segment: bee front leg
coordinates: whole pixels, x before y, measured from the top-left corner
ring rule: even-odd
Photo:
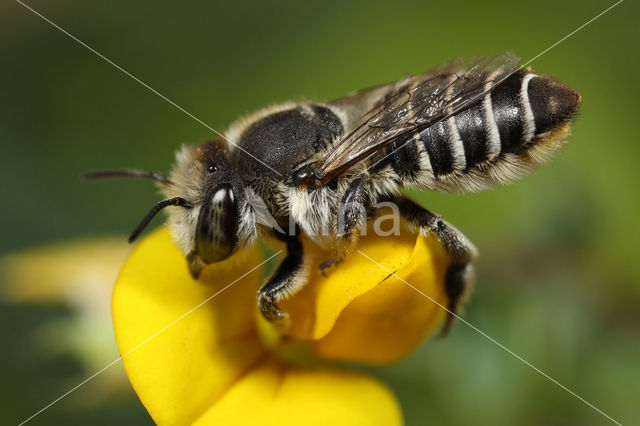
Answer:
[[[396,201],[401,215],[405,218],[422,233],[435,236],[443,245],[450,257],[450,263],[447,269],[445,287],[448,298],[447,317],[441,334],[446,335],[463,299],[467,294],[473,282],[474,272],[472,263],[477,255],[477,249],[458,229],[442,219],[440,215],[434,213],[424,208],[409,198],[399,197]]]
[[[280,263],[275,272],[271,277],[261,288],[258,293],[258,307],[263,316],[270,322],[286,326],[287,314],[281,311],[276,304],[278,302],[296,293],[306,282],[307,276],[303,256],[303,245],[297,236],[290,236],[286,238],[286,246],[287,254],[284,260]]]
[[[352,251],[353,247],[357,241],[366,222],[371,205],[371,187],[370,180],[364,176],[360,176],[352,181],[344,194],[338,210],[336,227],[337,227],[335,246],[335,257],[320,264],[320,270],[325,275],[325,270],[340,263],[345,256]]]

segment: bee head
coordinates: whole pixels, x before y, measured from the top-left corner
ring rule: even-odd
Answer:
[[[174,238],[180,245],[187,258],[191,274],[196,278],[207,264],[213,263],[226,259],[247,242],[248,236],[244,230],[253,226],[245,223],[247,216],[246,212],[247,206],[245,190],[242,181],[229,159],[229,150],[224,140],[216,139],[197,146],[184,146],[176,155],[176,165],[170,176],[172,184],[165,188],[165,194],[169,197],[179,196],[185,199],[192,205],[192,209],[172,209],[169,213],[169,224]]]

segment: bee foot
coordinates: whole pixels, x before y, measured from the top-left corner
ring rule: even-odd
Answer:
[[[285,330],[289,327],[290,319],[288,314],[280,310],[275,303],[272,297],[262,292],[258,297],[258,307],[263,317],[281,331]]]
[[[323,276],[326,277],[328,276],[326,272],[329,268],[333,267],[338,265],[341,261],[335,258],[332,258],[324,262],[319,265],[319,269]]]

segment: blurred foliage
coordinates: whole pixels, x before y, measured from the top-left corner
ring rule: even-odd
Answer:
[[[477,288],[464,318],[622,423],[639,423],[640,360],[640,262],[636,260],[640,247],[636,222],[640,213],[637,129],[640,57],[636,54],[638,3],[627,1],[530,64],[539,72],[554,76],[581,92],[584,106],[569,145],[555,161],[518,185],[472,195],[418,194],[418,199],[462,229],[480,247]],[[223,130],[235,117],[268,104],[292,98],[327,100],[356,89],[418,73],[455,56],[494,55],[510,48],[527,61],[613,3],[604,1],[472,2],[371,1],[331,2],[191,2],[57,1],[31,0],[28,4],[211,126]],[[7,253],[42,243],[89,235],[121,233],[130,229],[158,197],[147,182],[125,181],[82,185],[78,177],[82,172],[113,167],[131,167],[167,171],[179,144],[203,142],[211,132],[15,2],[0,3],[0,124],[3,237],[0,252]],[[446,340],[429,342],[402,364],[376,371],[398,392],[409,424],[606,424],[608,420],[463,324],[457,324]],[[0,422],[14,422],[30,415],[90,374],[72,355],[48,355],[39,349],[40,325],[71,314],[64,304],[4,301],[0,310],[0,335],[5,343],[0,360],[4,381]],[[149,419],[130,389],[92,403],[88,396],[102,387],[100,376],[37,418],[40,424],[142,422]]]

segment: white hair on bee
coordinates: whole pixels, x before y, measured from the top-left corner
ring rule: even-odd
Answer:
[[[166,199],[154,205],[130,236],[133,241],[160,210],[167,208],[169,229],[186,258],[188,270],[193,278],[208,274],[207,281],[216,281],[219,269],[205,266],[223,261],[220,268],[226,269],[243,263],[258,234],[287,247],[287,259],[259,291],[258,306],[268,320],[285,317],[275,304],[297,293],[308,280],[316,247],[333,250],[334,258],[320,265],[321,270],[339,261],[352,252],[363,230],[378,232],[377,221],[367,223],[376,210],[391,208],[393,214],[402,217],[401,226],[423,234],[436,235],[450,257],[444,287],[450,302],[445,332],[471,285],[472,262],[478,252],[471,242],[456,228],[402,194],[402,188],[448,192],[477,192],[518,180],[548,160],[567,140],[572,119],[576,116],[580,103],[580,93],[550,78],[533,74],[531,70],[519,68],[519,59],[510,51],[493,58],[455,59],[426,73],[356,92],[327,103],[294,101],[268,106],[232,122],[224,135],[197,146],[182,146],[176,154],[176,162],[169,176],[133,169],[107,170],[86,175],[89,180],[110,177],[151,178],[160,184]],[[275,172],[266,174],[263,165]]]
[[[565,125],[544,136],[535,144],[528,149],[525,154],[529,156],[531,160],[539,164],[543,164],[551,160],[561,147],[562,148],[566,144],[570,135],[570,124],[565,124]]]
[[[167,209],[168,225],[173,237],[183,252],[187,254],[193,250],[197,222],[201,207],[201,201],[204,196],[204,191],[206,179],[206,171],[204,166],[197,158],[198,148],[194,146],[184,145],[176,152],[176,162],[169,176],[172,183],[161,187],[164,195],[168,198],[178,196],[185,198],[194,207],[190,209]]]
[[[289,298],[297,293],[307,282],[315,259],[313,255],[308,254],[302,257],[302,265],[297,269],[293,273],[287,286],[280,292],[275,295],[275,301],[276,303]]]
[[[351,123],[352,121],[344,108],[340,108],[330,104],[318,104],[330,110],[338,119],[344,126],[347,123]],[[331,147],[337,142],[343,138],[343,135],[337,135],[331,142]],[[345,134],[349,134],[348,133],[351,129],[345,128]]]
[[[195,249],[196,228],[203,200],[205,196],[207,173],[205,165],[198,158],[198,147],[184,145],[176,152],[176,162],[169,176],[171,184],[162,186],[162,192],[168,198],[179,196],[189,201],[193,208],[189,209],[168,209],[168,225],[173,237],[186,255]],[[239,201],[239,221],[237,235],[239,248],[253,243],[257,235],[255,213],[245,198],[241,197]]]
[[[417,165],[415,172],[408,181],[409,185],[415,188],[432,188],[435,183],[435,178],[429,154],[421,143],[414,144],[417,148],[417,154],[418,158]],[[416,134],[413,139],[416,141],[420,134]],[[389,167],[389,168],[392,172],[393,168]]]
[[[332,232],[336,212],[339,200],[336,192],[326,187],[313,190],[308,190],[304,188],[288,187],[288,193],[289,209],[292,219],[296,222],[309,238],[321,246],[326,247],[329,242],[328,237],[330,237]]]
[[[487,173],[495,185],[504,185],[509,184],[531,173],[538,165],[531,161],[525,156],[509,153],[503,153],[501,157],[492,166],[487,169]]]
[[[540,166],[546,163],[556,155],[558,150],[567,142],[571,125],[567,124],[542,137],[540,135],[522,154],[504,153],[494,159],[465,172],[455,171],[447,175],[440,176],[436,178],[427,164],[430,160],[428,154],[423,150],[419,151],[421,171],[417,178],[406,182],[406,186],[418,189],[436,190],[442,192],[479,192],[494,188],[499,185],[510,184],[528,175]]]
[[[487,168],[487,173],[493,181],[499,184],[509,184],[529,174],[540,166],[549,161],[567,141],[570,125],[566,124],[545,137],[537,140],[523,153],[518,155],[514,154],[506,154],[502,160],[496,161],[494,167]]]
[[[397,174],[390,165],[386,165],[385,167],[370,176],[372,188],[374,193],[373,197],[373,201],[380,197],[391,197],[401,195],[400,187],[398,183],[400,180]]]
[[[244,196],[240,201],[239,210],[239,221],[237,235],[238,243],[240,248],[252,245],[258,236],[257,227],[256,215],[253,207]]]
[[[466,160],[464,146],[457,127],[455,123],[455,117],[451,116],[446,120],[446,124],[447,128],[450,133],[451,137],[451,146],[453,161],[453,169],[461,171],[466,168]]]

